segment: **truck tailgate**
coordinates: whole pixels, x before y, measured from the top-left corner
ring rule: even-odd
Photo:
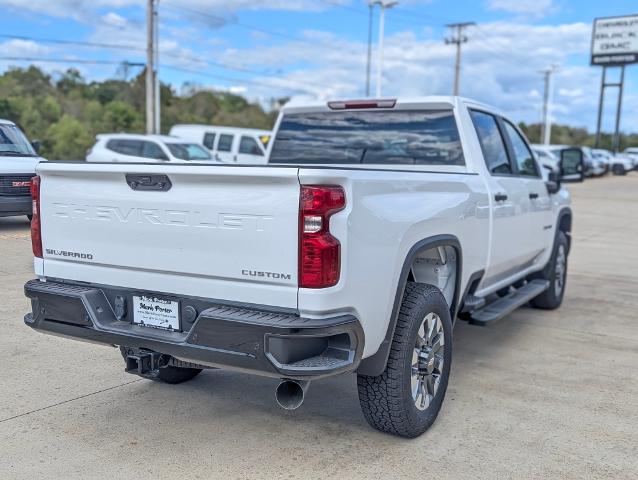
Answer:
[[[240,302],[297,308],[297,263],[299,192],[298,172],[295,168],[202,166],[198,165],[170,165],[47,163],[40,166],[37,173],[41,176],[41,216],[44,254],[43,276],[98,284]],[[159,186],[167,178],[171,188]]]

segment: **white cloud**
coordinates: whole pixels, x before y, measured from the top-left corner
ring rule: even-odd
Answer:
[[[110,12],[103,16],[102,20],[106,26],[107,25],[118,28],[123,28],[127,26],[129,22],[125,18],[114,12]]]
[[[29,12],[48,16],[72,18],[90,23],[94,20],[93,13],[96,9],[105,8],[139,7],[144,9],[144,2],[137,0],[0,0],[0,6],[10,8],[19,13]],[[322,11],[333,7],[329,5],[315,0],[271,0],[267,2],[259,0],[167,0],[164,3],[168,6],[195,9],[217,15],[222,15],[241,10],[276,10],[299,11]],[[337,4],[350,2],[347,0],[333,0]]]
[[[464,47],[461,86],[462,94],[496,106],[507,113],[516,121],[538,122],[543,88],[543,78],[540,71],[553,63],[561,66],[555,77],[555,115],[558,122],[594,127],[600,77],[600,71],[587,65],[591,31],[589,24],[539,25],[504,22],[485,24],[478,30],[468,30],[469,41]],[[290,93],[283,85],[305,91],[305,95],[322,98],[359,97],[364,94],[366,46],[364,42],[352,42],[326,32],[306,31],[299,35],[304,41],[242,49],[227,48],[219,59],[226,61],[240,60],[253,68],[280,68],[283,72],[278,81],[265,76],[255,79],[271,87],[247,86],[247,93],[255,98],[266,98]],[[454,49],[438,39],[423,39],[410,32],[402,32],[387,37],[384,68],[384,94],[391,96],[415,96],[451,93],[453,79]],[[624,125],[637,124],[636,108],[630,108],[628,97],[624,114]],[[372,88],[374,92],[374,67],[373,63]]]
[[[51,50],[50,48],[29,40],[14,39],[1,43],[0,44],[0,52],[2,52],[2,56],[11,57],[28,57],[48,54]]]
[[[504,11],[504,12],[527,15],[534,17],[542,17],[554,8],[553,0],[488,0],[488,6],[491,10]]]

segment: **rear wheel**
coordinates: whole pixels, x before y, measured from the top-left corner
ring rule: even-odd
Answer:
[[[551,283],[548,289],[530,302],[533,307],[552,310],[558,308],[562,304],[567,280],[568,241],[564,232],[559,232],[549,264],[544,271],[540,272],[531,278],[547,280]]]
[[[622,176],[627,174],[627,172],[623,165],[617,164],[613,166],[612,170],[615,176],[616,175],[620,175]]]
[[[190,380],[201,373],[202,369],[188,368],[171,366],[167,366],[158,369],[158,379],[163,382],[169,384],[179,384]]]
[[[381,431],[412,439],[422,434],[434,423],[444,400],[449,378],[452,356],[452,324],[449,308],[439,288],[428,285],[408,282],[401,306],[386,368],[380,376],[358,375],[358,393],[363,414],[371,426]]]

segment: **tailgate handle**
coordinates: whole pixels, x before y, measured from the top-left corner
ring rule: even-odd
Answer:
[[[171,189],[172,184],[167,175],[132,174],[126,174],[126,180],[131,189],[138,191],[160,191],[165,192]]]

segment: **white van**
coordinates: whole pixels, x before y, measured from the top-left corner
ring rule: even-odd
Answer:
[[[32,145],[19,128],[12,122],[0,119],[0,217],[25,215],[30,217],[32,212],[32,201],[30,193],[30,185],[31,179],[35,174],[35,170],[38,163],[43,160],[37,153],[37,144]]]
[[[215,160],[222,163],[257,164],[267,164],[266,154],[268,145],[272,135],[272,131],[254,129],[201,125],[174,125],[170,131],[170,135],[203,145],[207,150],[211,152]]]

